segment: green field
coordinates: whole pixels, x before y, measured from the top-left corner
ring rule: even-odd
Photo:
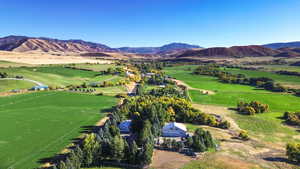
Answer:
[[[50,157],[59,152],[67,145],[71,143],[71,139],[78,137],[83,128],[81,127],[95,124],[98,120],[106,115],[99,110],[104,110],[110,108],[118,101],[112,97],[106,96],[97,96],[64,92],[37,92],[35,93],[4,97],[0,97],[0,134],[0,153],[0,169],[5,168],[12,167],[16,169],[24,169],[33,168],[39,166],[38,160],[46,157]]]
[[[289,71],[300,72],[300,66],[296,66],[282,65],[261,65],[257,66],[252,66],[255,67],[261,67],[264,69],[262,70],[271,71],[282,71],[280,70]]]
[[[245,116],[237,114],[232,114],[232,116],[237,122],[242,129],[249,130],[251,135],[263,134],[266,136],[263,139],[274,142],[279,140],[286,141],[292,139],[296,135],[300,133],[292,129],[282,125],[282,121],[280,118],[285,111],[300,111],[300,97],[297,97],[290,94],[274,93],[263,90],[259,90],[253,87],[244,85],[231,84],[227,84],[219,82],[216,78],[207,76],[195,75],[191,74],[191,72],[186,69],[190,67],[194,68],[195,66],[181,66],[179,67],[172,67],[165,69],[166,73],[178,79],[183,81],[193,88],[203,89],[215,91],[216,94],[212,95],[202,95],[199,91],[195,90],[190,90],[189,93],[194,103],[202,104],[219,105],[227,107],[234,108],[239,101],[251,101],[255,100],[259,101],[263,103],[269,104],[270,108],[270,112],[263,114],[252,116]],[[285,135],[282,137],[274,137],[274,133],[282,133]]]
[[[119,67],[121,66],[117,66],[113,64],[75,64],[74,67],[78,68],[91,70],[94,71],[100,71],[107,70],[109,68],[114,68]]]
[[[272,79],[276,82],[278,82],[284,84],[300,85],[300,77],[296,76],[282,75],[270,72],[265,71],[249,70],[235,69],[229,68],[225,68],[227,69],[223,69],[227,72],[230,72],[234,74],[243,74],[247,76],[248,77],[267,77]]]
[[[36,85],[35,84],[31,82],[18,80],[1,80],[0,78],[0,92],[6,92],[16,89],[27,89],[32,87]]]
[[[0,72],[4,72],[8,73],[10,77],[13,77],[19,75],[23,76],[25,78],[35,80],[44,84],[51,86],[65,86],[73,84],[74,85],[79,85],[85,82],[87,83],[94,82],[98,82],[113,78],[113,75],[106,75],[96,76],[100,73],[92,71],[77,70],[66,68],[62,66],[56,66],[58,65],[54,66],[32,67],[5,68],[0,68]]]

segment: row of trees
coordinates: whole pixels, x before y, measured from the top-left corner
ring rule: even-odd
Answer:
[[[250,115],[251,115],[267,112],[269,110],[269,106],[266,104],[261,103],[257,101],[252,101],[249,103],[243,102],[239,102],[237,105],[237,111],[243,114]]]
[[[106,70],[101,71],[100,74],[101,75],[125,75],[125,70],[121,67],[117,67],[113,68],[111,67]]]
[[[141,96],[124,100],[124,104],[116,110],[122,115],[123,119],[127,119],[128,118],[132,119],[138,115],[140,119],[148,119],[152,122],[159,121],[159,125],[162,126],[165,122],[174,121],[186,123],[191,123],[201,125],[207,125],[215,127],[225,128],[229,128],[230,124],[226,121],[217,120],[215,116],[201,112],[198,110],[193,108],[190,101],[183,98],[171,97],[164,96],[160,97],[157,97],[148,95]]]
[[[266,77],[251,78],[247,78],[245,75],[241,74],[233,74],[228,72],[222,71],[221,71],[219,67],[215,65],[207,65],[203,66],[199,66],[193,73],[195,74],[206,75],[217,77],[221,82],[226,83],[238,84],[255,86],[256,87],[275,92],[285,92],[289,90],[289,89],[285,87],[278,83],[275,83],[274,80]]]
[[[289,71],[279,71],[275,72],[278,74],[285,75],[296,76],[300,76],[300,73],[299,72]]]

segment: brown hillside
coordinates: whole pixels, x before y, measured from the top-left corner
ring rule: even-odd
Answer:
[[[280,53],[280,51],[275,50],[268,48],[260,46],[256,46],[252,45],[253,46],[235,46],[228,48],[223,47],[209,48],[201,50],[190,50],[183,53],[177,56],[178,57],[255,57],[268,56],[272,56],[276,55]]]

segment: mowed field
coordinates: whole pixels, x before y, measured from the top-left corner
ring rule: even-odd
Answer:
[[[110,108],[118,102],[115,98],[108,96],[98,96],[65,92],[37,92],[34,93],[4,97],[0,97],[0,153],[0,168],[3,169],[11,167],[17,169],[26,169],[36,167],[40,165],[39,160],[43,158],[50,157],[61,151],[66,146],[73,141],[71,139],[78,137],[83,130],[83,126],[93,125],[103,117],[105,116],[105,110]]]
[[[196,90],[190,90],[189,93],[194,103],[201,104],[218,105],[231,108],[235,108],[239,101],[251,101],[256,100],[270,105],[270,112],[253,116],[246,116],[235,113],[232,113],[231,116],[238,124],[243,129],[248,130],[251,135],[258,137],[266,141],[280,143],[284,144],[289,141],[299,141],[299,132],[294,129],[283,124],[282,116],[285,111],[300,111],[300,98],[290,94],[280,93],[274,93],[264,90],[260,90],[250,86],[234,84],[227,84],[219,82],[216,78],[207,76],[195,75],[191,74],[192,71],[187,68],[194,68],[197,66],[181,66],[177,67],[170,67],[165,70],[167,74],[179,80],[181,80],[193,88],[215,91],[215,94],[209,95],[205,95]]]
[[[14,77],[18,75],[28,79],[31,79],[42,83],[51,86],[65,86],[73,84],[74,85],[79,85],[85,82],[87,83],[94,82],[98,82],[102,81],[107,80],[113,77],[113,75],[100,75],[99,77],[99,72],[93,71],[77,70],[63,67],[63,65],[54,65],[56,66],[52,66],[30,67],[18,67],[4,68],[0,68],[0,72],[5,72],[9,74],[9,76]],[[98,64],[100,65],[94,65],[94,67],[99,67],[99,69],[106,69],[110,67],[114,67],[114,65],[104,65]]]
[[[0,92],[5,92],[10,91],[16,89],[28,89],[36,85],[37,84],[35,84],[31,82],[20,80],[1,80],[0,78]]]

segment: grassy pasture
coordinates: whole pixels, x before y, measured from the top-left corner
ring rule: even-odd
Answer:
[[[100,71],[107,70],[109,68],[114,68],[119,67],[121,66],[117,66],[113,64],[75,64],[74,68],[75,67],[78,68],[91,70],[94,71]]]
[[[288,71],[300,72],[300,66],[296,66],[282,65],[260,65],[258,66],[250,66],[253,67],[263,67],[263,70],[270,71],[279,71],[283,70]]]
[[[248,77],[268,77],[276,81],[277,82],[284,84],[300,85],[300,77],[295,76],[283,75],[278,74],[270,72],[265,71],[249,70],[234,69],[230,68],[226,68],[225,71],[230,72],[234,74],[243,74],[247,76]]]
[[[36,85],[35,84],[31,82],[26,81],[14,80],[0,80],[0,92],[6,92],[10,91],[14,89],[27,89],[32,87]]]
[[[65,92],[39,92],[34,93],[4,97],[0,97],[0,153],[0,169],[11,167],[18,169],[24,169],[33,168],[39,166],[38,160],[42,158],[50,157],[63,149],[67,145],[71,143],[71,139],[78,137],[83,129],[82,126],[93,125],[100,119],[106,115],[99,110],[104,110],[112,107],[117,101],[113,97],[105,96],[96,96],[85,94],[81,94]]]
[[[192,69],[196,66],[180,66],[181,67],[172,67],[165,69],[166,73],[178,79],[183,81],[194,88],[210,90],[215,91],[216,94],[212,95],[204,95],[195,90],[190,90],[189,93],[193,101],[193,102],[201,104],[222,105],[222,106],[234,108],[238,101],[249,101],[256,100],[270,105],[270,112],[253,116],[245,116],[237,114],[233,114],[231,115],[237,122],[242,129],[249,130],[252,135],[264,134],[263,140],[275,142],[280,140],[283,141],[291,141],[295,135],[300,134],[293,129],[282,125],[282,121],[280,118],[285,111],[300,111],[300,98],[289,94],[274,93],[263,90],[258,90],[255,88],[250,86],[234,84],[227,84],[218,82],[217,78],[206,76],[194,75],[187,69],[191,67]],[[282,136],[275,137],[276,132],[278,134],[282,133]]]
[[[28,66],[33,66],[28,64],[22,63],[17,63],[13,62],[5,61],[0,60],[0,68],[13,67]]]
[[[64,86],[73,84],[75,85],[79,85],[85,82],[87,83],[92,82],[103,81],[109,79],[113,77],[112,75],[105,75],[97,76],[98,72],[91,71],[77,70],[66,68],[62,66],[44,66],[40,67],[29,67],[7,68],[0,68],[0,72],[6,72],[11,76],[21,75],[26,78],[29,79],[35,80],[50,86]]]

